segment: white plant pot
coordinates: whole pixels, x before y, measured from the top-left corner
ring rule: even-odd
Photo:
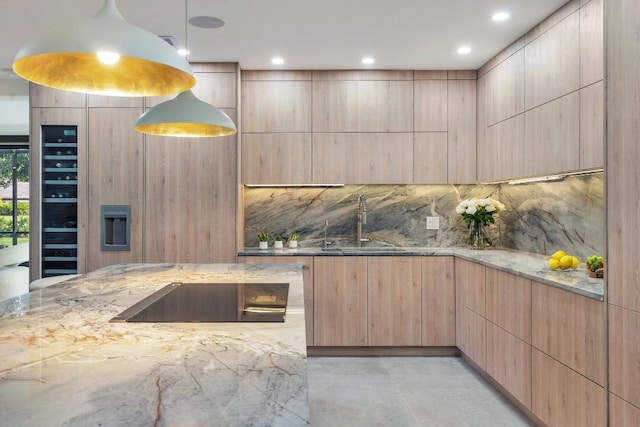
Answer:
[[[264,250],[268,249],[268,242],[264,241],[260,241],[259,244],[259,249]]]
[[[291,240],[293,241],[289,241],[288,244],[290,248],[297,248],[298,246],[298,241],[296,240]]]
[[[274,248],[277,249],[282,249],[283,247],[283,242],[281,239],[280,241],[276,240],[274,243]]]

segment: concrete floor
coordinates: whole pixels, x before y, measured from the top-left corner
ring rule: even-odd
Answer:
[[[449,357],[309,357],[308,362],[308,374],[311,427],[400,426],[404,427],[423,426],[433,427],[484,426],[498,426],[513,427],[534,425],[473,370],[461,358]]]

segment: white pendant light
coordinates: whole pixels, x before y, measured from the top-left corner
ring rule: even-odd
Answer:
[[[186,137],[205,137],[226,136],[235,134],[237,130],[235,125],[228,115],[209,104],[200,100],[189,90],[180,94],[174,99],[161,103],[142,114],[136,123],[135,128],[138,132],[155,135]]]
[[[226,114],[215,107],[198,99],[190,89],[179,94],[176,98],[159,104],[142,114],[137,121],[135,127],[136,131],[147,134],[180,137],[213,137],[233,135],[237,132],[235,124]],[[188,0],[185,0],[185,49],[188,49]]]
[[[175,94],[192,88],[196,83],[191,67],[169,44],[154,34],[126,22],[115,5],[115,0],[105,0],[105,4],[97,14],[89,19],[55,28],[22,48],[15,57],[13,69],[21,77],[38,84],[64,90],[93,94],[125,96],[155,96]]]

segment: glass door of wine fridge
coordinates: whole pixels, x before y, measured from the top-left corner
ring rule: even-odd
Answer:
[[[78,268],[77,209],[78,160],[77,145],[77,126],[51,125],[42,126],[42,273],[43,277],[77,273]]]

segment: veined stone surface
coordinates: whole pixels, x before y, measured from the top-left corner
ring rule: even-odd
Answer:
[[[300,265],[204,264],[123,264],[104,268],[0,304],[0,419],[5,425],[34,426],[53,425],[172,426],[303,426],[309,423],[302,271]],[[128,307],[171,282],[286,282],[290,284],[286,319],[284,323],[109,323],[110,319]]]

